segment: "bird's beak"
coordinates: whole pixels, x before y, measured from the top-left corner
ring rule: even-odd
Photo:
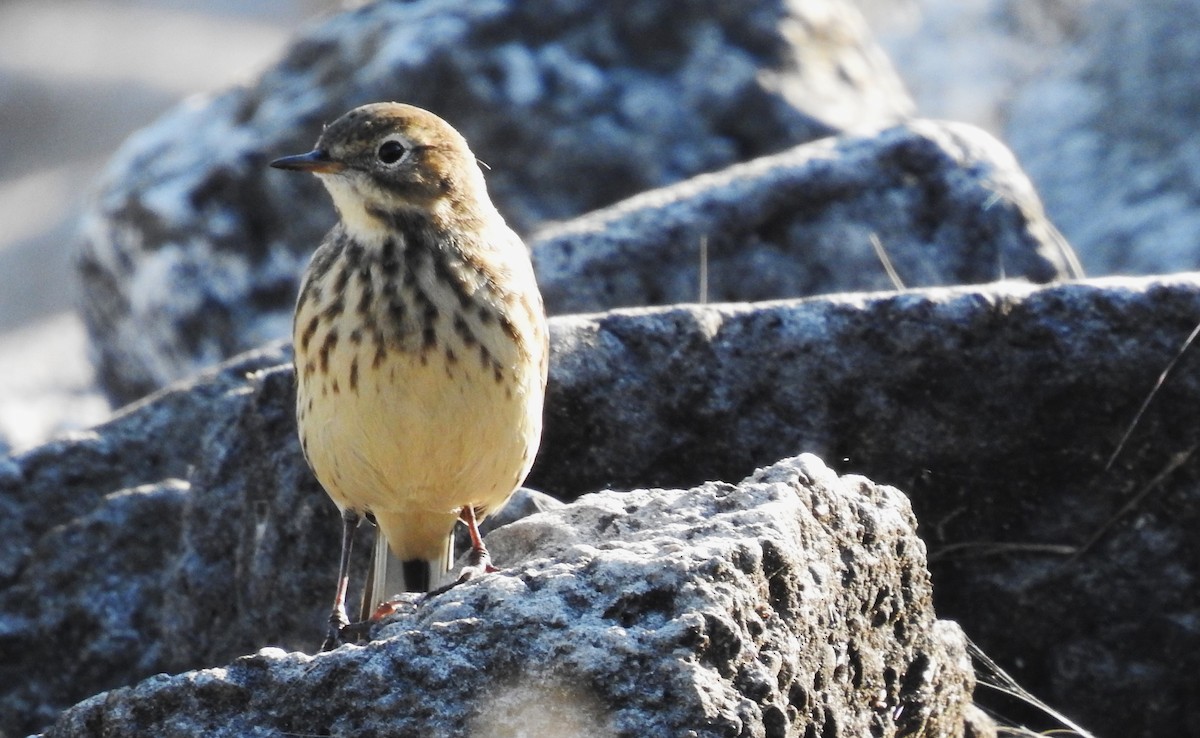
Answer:
[[[270,162],[271,167],[280,169],[311,172],[317,174],[339,172],[346,168],[344,164],[331,158],[327,152],[321,149],[316,149],[304,154],[283,157]]]

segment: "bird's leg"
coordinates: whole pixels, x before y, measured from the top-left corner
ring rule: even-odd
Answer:
[[[490,556],[479,532],[474,510],[472,506],[468,505],[461,509],[459,519],[467,526],[471,541],[471,548],[468,558],[468,564],[462,571],[456,580],[433,590],[429,591],[421,601],[422,603],[433,597],[441,594],[465,582],[479,574],[493,573],[500,570],[492,565]]]
[[[471,549],[468,560],[469,563],[459,580],[464,581],[476,573],[492,573],[500,570],[492,565],[490,556],[484,544],[478,529],[474,508],[468,504],[461,509],[459,517],[467,526],[471,542]]]
[[[345,509],[342,513],[343,531],[337,588],[332,610],[329,619],[329,630],[320,650],[329,651],[340,645],[342,632],[349,623],[345,605],[349,577],[350,557],[355,531],[360,522],[360,515],[353,510]]]

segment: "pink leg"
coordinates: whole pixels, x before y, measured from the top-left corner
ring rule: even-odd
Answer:
[[[491,564],[490,556],[483,542],[479,532],[473,507],[468,505],[463,507],[460,513],[460,518],[467,526],[471,541],[471,551],[469,559],[471,568],[481,568],[483,573],[492,573],[500,570]],[[471,576],[465,572],[466,578]]]

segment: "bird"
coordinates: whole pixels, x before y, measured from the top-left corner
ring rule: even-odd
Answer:
[[[356,107],[325,126],[311,152],[271,160],[270,167],[315,174],[330,195],[339,219],[314,252],[301,282],[293,322],[296,416],[301,448],[308,465],[342,516],[342,541],[337,584],[323,651],[339,646],[349,624],[346,603],[353,536],[364,518],[378,526],[371,574],[365,587],[364,614],[368,623],[391,612],[385,601],[401,592],[430,592],[495,569],[479,533],[478,522],[504,505],[528,474],[540,442],[549,357],[548,323],[527,247],[492,203],[481,166],[461,134],[436,114],[410,104],[383,102]],[[456,581],[452,576],[453,532],[459,521],[465,525],[472,545],[468,564]]]

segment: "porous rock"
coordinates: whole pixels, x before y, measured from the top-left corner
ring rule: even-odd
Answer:
[[[490,736],[530,734],[530,720],[553,720],[554,735],[649,736],[921,735],[953,737],[987,730],[988,724],[971,706],[972,671],[958,627],[935,619],[921,542],[907,500],[897,491],[854,477],[839,478],[811,455],[764,468],[738,486],[713,482],[688,491],[660,490],[588,495],[564,509],[526,519],[493,533],[491,542],[507,571],[452,589],[386,623],[368,647],[347,647],[315,657],[269,649],[219,669],[159,678],[90,699],[68,711],[44,734],[48,737],[158,734],[219,736],[312,734]]]
[[[882,127],[910,111],[908,98],[850,2],[840,0],[743,2],[640,0],[618,3],[529,3],[512,0],[428,0],[421,2],[376,2],[334,16],[297,37],[281,60],[250,85],[180,106],[134,137],[115,156],[86,219],[82,257],[83,311],[95,347],[101,384],[116,401],[127,401],[212,363],[286,333],[302,267],[335,216],[316,180],[267,170],[271,157],[308,150],[323,125],[357,104],[397,99],[434,110],[459,129],[488,167],[489,189],[502,212],[523,233],[542,221],[571,217],[636,193],[853,127]]]
[[[1018,283],[745,305],[684,306],[564,317],[556,321],[544,451],[528,483],[566,495],[602,484],[615,488],[733,478],[787,448],[813,451],[837,467],[894,485],[910,494],[931,553],[939,613],[962,623],[968,634],[1027,688],[1085,726],[1123,736],[1187,735],[1200,729],[1200,713],[1189,698],[1200,663],[1200,607],[1193,595],[1200,575],[1200,429],[1194,421],[1200,382],[1195,345],[1183,355],[1108,468],[1107,464],[1159,377],[1200,320],[1200,276],[1192,274],[1169,278],[1100,280],[1044,287]],[[1040,729],[1056,727],[1042,715]]]
[[[1042,282],[1083,276],[1071,248],[1046,217],[1031,184],[1007,149],[983,130],[961,124],[915,120],[872,135],[849,136],[812,143],[637,196],[540,232],[531,247],[541,289],[551,313],[590,312],[618,307],[705,301],[744,301],[892,287],[895,280],[909,287],[990,282],[1008,277]],[[701,295],[701,271],[707,288]]]
[[[567,500],[600,488],[686,487],[711,479],[740,479],[754,469],[802,451],[814,451],[842,471],[861,473],[910,493],[931,558],[939,614],[960,621],[968,634],[1033,692],[1078,721],[1130,737],[1195,733],[1197,714],[1187,698],[1200,647],[1193,629],[1197,514],[1195,397],[1200,395],[1193,351],[1184,354],[1109,469],[1104,465],[1162,370],[1200,319],[1200,276],[1165,279],[1101,280],[1043,287],[1011,282],[981,287],[838,296],[758,304],[641,309],[552,319],[553,353],[543,446],[529,484]],[[225,664],[264,645],[311,650],[323,629],[338,545],[336,512],[304,471],[290,418],[293,399],[285,352],[277,347],[240,359],[194,384],[167,391],[87,435],[68,438],[0,462],[4,575],[0,617],[1,678],[46,681],[48,698],[37,714],[45,717],[87,694],[154,673]],[[181,510],[182,520],[161,523],[184,538],[168,551],[143,529],[88,538],[82,544],[98,562],[120,560],[105,547],[150,547],[152,553],[124,552],[134,563],[156,554],[164,564],[144,600],[165,603],[132,620],[138,639],[75,632],[65,622],[89,623],[85,597],[66,621],[29,603],[72,601],[37,588],[37,571],[61,570],[54,586],[65,592],[97,592],[104,571],[40,560],[65,555],[54,542],[59,524],[79,532],[102,531],[100,502]],[[8,701],[0,710],[32,731],[43,725],[30,702]],[[134,642],[159,656],[129,659]],[[264,449],[280,469],[263,468]],[[141,486],[141,495],[109,495]]]
[[[329,609],[339,536],[336,510],[303,464],[295,429],[290,348],[278,342],[146,398],[95,429],[74,433],[0,462],[0,579],[0,734],[26,734],[48,724],[62,708],[99,691],[131,683],[151,674],[218,664],[270,644],[291,649],[313,648]],[[506,509],[484,523],[485,529],[563,504],[535,491],[522,489]],[[364,530],[354,559],[355,597],[366,570],[372,535]]]

